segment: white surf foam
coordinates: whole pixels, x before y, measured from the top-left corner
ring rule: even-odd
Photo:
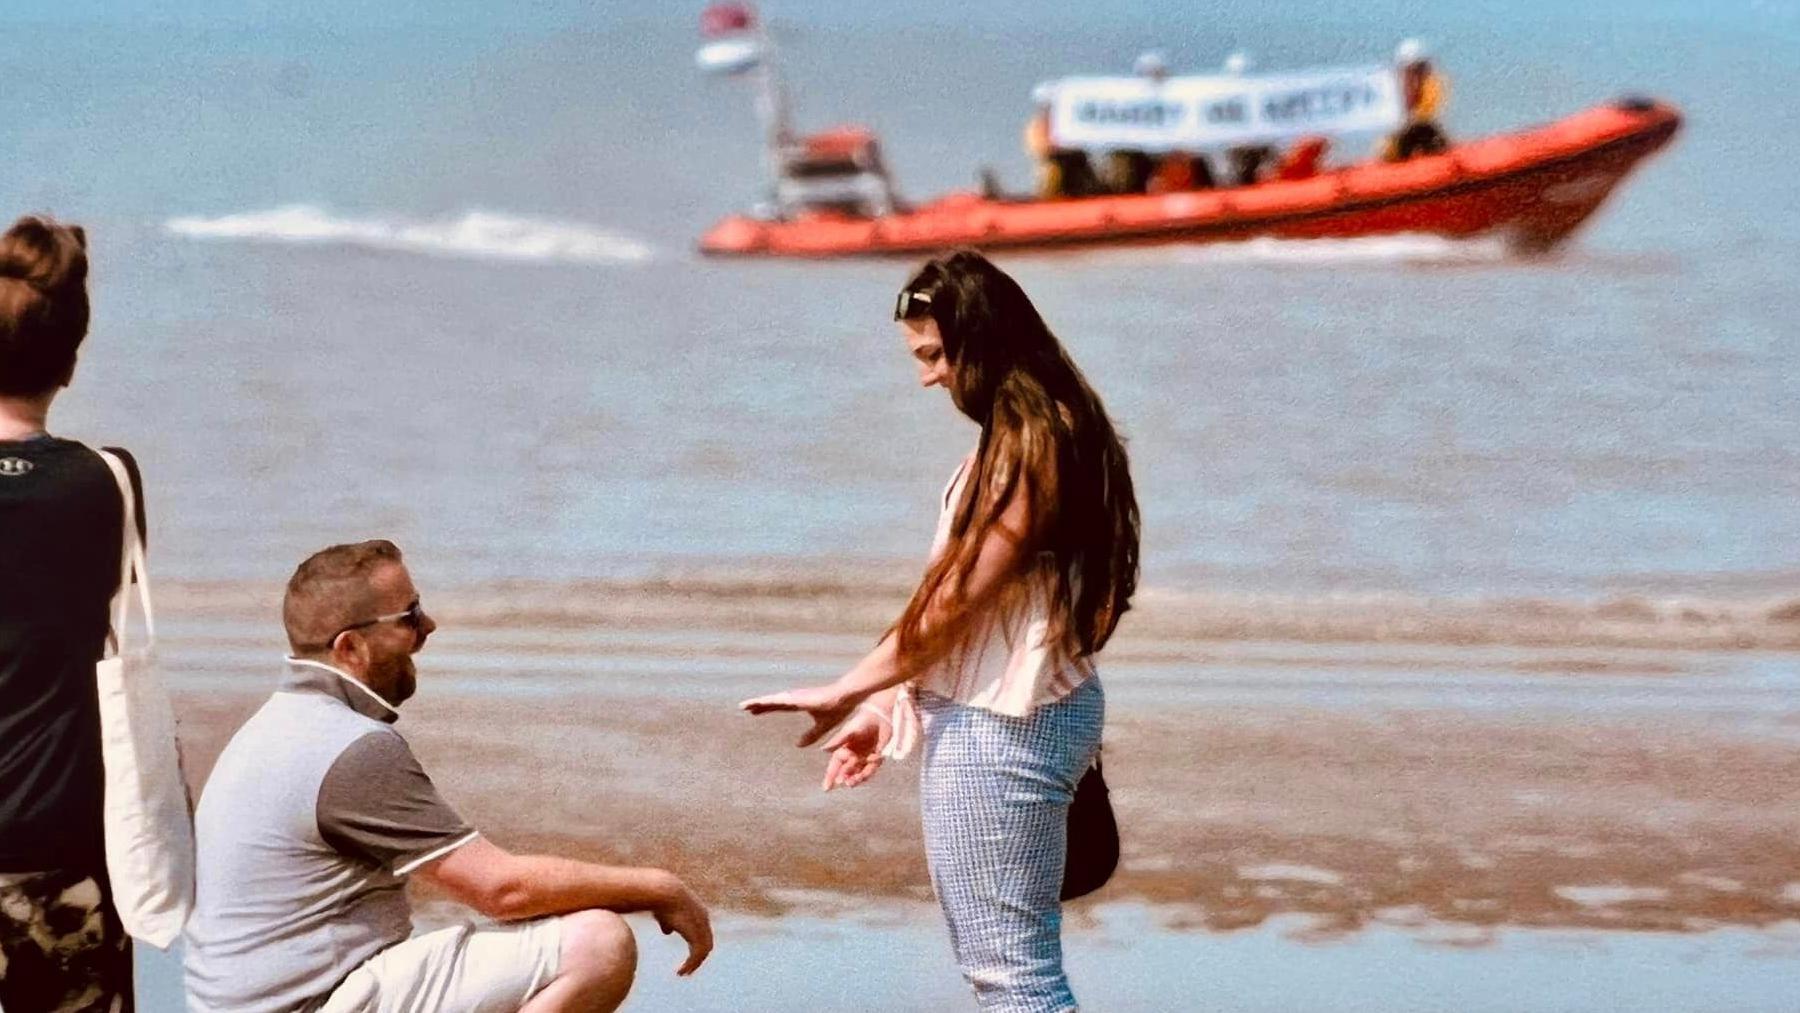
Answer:
[[[1502,262],[1511,256],[1504,242],[1495,237],[1461,240],[1423,234],[1404,234],[1340,239],[1291,240],[1268,237],[1179,248],[1178,259],[1193,263],[1264,263],[1310,265],[1353,263],[1479,264]]]
[[[413,220],[391,217],[344,217],[316,206],[303,204],[215,217],[182,216],[164,223],[170,233],[197,239],[317,245],[336,245],[469,259],[596,264],[637,263],[652,258],[653,249],[630,236],[589,224],[470,210],[459,217],[435,220]]]

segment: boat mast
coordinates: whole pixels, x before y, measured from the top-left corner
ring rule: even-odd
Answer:
[[[777,64],[776,50],[765,24],[759,16],[753,21],[756,40],[761,57],[753,71],[756,77],[756,109],[764,131],[764,162],[769,202],[779,205],[779,187],[784,161],[784,153],[794,142],[789,95]]]
[[[770,204],[780,206],[780,187],[787,154],[797,142],[792,128],[789,96],[778,65],[775,44],[766,26],[750,4],[728,0],[710,5],[701,14],[701,34],[705,42],[695,56],[704,73],[751,78],[755,94],[755,110],[763,131],[763,158]]]

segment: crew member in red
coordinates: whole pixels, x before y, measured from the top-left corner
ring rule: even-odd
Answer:
[[[1282,181],[1293,181],[1306,179],[1317,175],[1321,170],[1321,163],[1330,143],[1327,138],[1317,135],[1309,135],[1298,140],[1282,159],[1275,172],[1275,179]]]

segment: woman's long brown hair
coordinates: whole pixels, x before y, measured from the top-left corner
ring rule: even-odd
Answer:
[[[1017,283],[977,252],[959,251],[927,262],[907,283],[907,291],[926,294],[953,376],[951,394],[957,407],[982,427],[977,448],[965,477],[944,548],[929,567],[893,630],[902,667],[913,670],[966,646],[984,619],[1018,606],[1040,586],[1049,589],[1047,644],[1072,660],[1100,651],[1129,607],[1139,576],[1139,515],[1126,451],[1100,400]],[[965,590],[983,541],[1018,497],[1026,497],[1028,523],[1016,569],[994,601],[972,602]]]

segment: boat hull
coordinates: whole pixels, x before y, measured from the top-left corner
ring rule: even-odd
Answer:
[[[1680,127],[1680,114],[1667,104],[1628,100],[1593,108],[1535,129],[1457,144],[1444,154],[1397,163],[1366,163],[1302,180],[1231,189],[1049,201],[992,201],[973,194],[954,194],[909,212],[870,219],[821,214],[778,223],[735,216],[719,223],[702,238],[699,249],[710,255],[814,258],[912,255],[965,245],[995,251],[1230,241],[1262,237],[1297,239],[1344,238],[1409,233],[1461,238],[1500,235],[1520,251],[1541,252],[1555,247],[1588,219],[1639,163],[1668,144]]]

